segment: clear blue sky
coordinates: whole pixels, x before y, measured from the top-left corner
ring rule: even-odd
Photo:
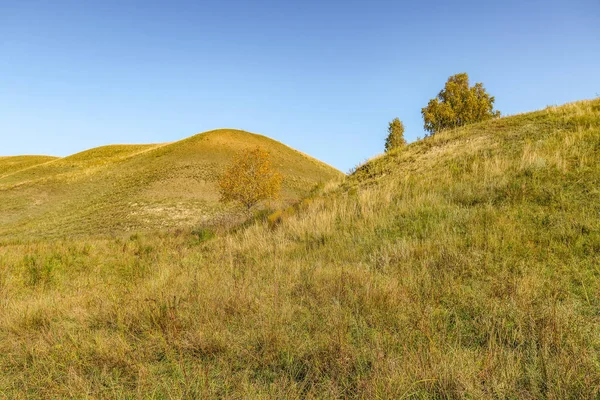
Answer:
[[[404,121],[409,142],[424,135],[420,110],[441,88],[449,75],[468,71],[472,83],[481,81],[496,100],[496,107],[506,115],[600,95],[600,0],[546,1],[312,1],[163,1],[0,0],[0,155],[35,154],[66,155],[103,144],[164,142],[177,140],[204,131],[222,127],[238,128],[267,135],[331,164],[344,171],[382,151],[388,121],[397,116]]]

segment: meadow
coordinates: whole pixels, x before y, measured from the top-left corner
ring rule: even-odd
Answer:
[[[2,238],[0,250],[0,397],[21,399],[72,398],[388,398],[451,399],[455,398],[594,399],[600,395],[600,98],[489,121],[438,133],[358,166],[347,177],[333,176],[293,205],[266,212],[233,229],[215,231],[211,225],[108,234],[100,232],[29,239],[25,230]]]

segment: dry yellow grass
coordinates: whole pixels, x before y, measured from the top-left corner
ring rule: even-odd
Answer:
[[[96,148],[67,157],[20,169],[12,168],[10,174],[2,174],[4,162],[0,158],[0,209],[4,210],[0,218],[0,238],[51,237],[102,235],[144,230],[185,228],[212,223],[236,212],[234,206],[226,207],[219,204],[217,179],[239,151],[260,146],[272,154],[275,169],[284,176],[281,206],[296,201],[317,184],[342,175],[339,171],[271,139],[246,132],[231,130],[219,130],[200,134],[178,142],[154,145],[115,145]]]
[[[362,165],[349,178],[321,189],[294,207],[279,212],[279,217],[257,221],[230,233],[217,235],[163,232],[119,238],[11,242],[0,247],[0,396],[15,398],[507,398],[594,399],[600,396],[600,169],[600,99],[487,122],[439,134]]]
[[[0,157],[0,178],[1,178],[19,171],[52,161],[57,159],[56,157],[46,156],[7,156],[5,157]]]

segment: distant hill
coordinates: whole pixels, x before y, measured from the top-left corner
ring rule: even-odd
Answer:
[[[86,234],[101,234],[193,226],[231,213],[232,209],[219,203],[216,181],[219,175],[237,152],[259,146],[271,152],[274,167],[285,176],[281,202],[290,203],[305,195],[315,184],[341,176],[342,172],[267,137],[237,130],[214,130],[173,143],[142,145],[113,145],[96,148],[63,158],[36,156],[0,157],[0,235],[0,236],[45,237]]]
[[[0,178],[15,172],[28,168],[51,161],[59,158],[56,157],[48,156],[32,156],[26,155],[24,156],[16,156],[0,157]]]

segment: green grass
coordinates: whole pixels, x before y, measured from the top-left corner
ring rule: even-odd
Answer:
[[[595,399],[600,393],[600,99],[490,121],[435,135],[364,164],[340,184],[325,184],[300,203],[230,233],[217,234],[203,230],[136,234],[129,237],[10,241],[0,248],[0,397],[21,398],[425,398]]]
[[[105,146],[27,168],[16,170],[0,176],[0,238],[22,238],[102,235],[136,231],[187,228],[202,224],[214,224],[226,219],[234,219],[234,207],[220,205],[216,182],[219,175],[230,162],[236,152],[260,146],[271,152],[274,164],[284,177],[281,206],[296,201],[318,183],[342,176],[338,171],[267,137],[234,130],[219,130],[200,134],[178,142],[154,145],[121,145]],[[4,164],[0,158],[0,173]]]

